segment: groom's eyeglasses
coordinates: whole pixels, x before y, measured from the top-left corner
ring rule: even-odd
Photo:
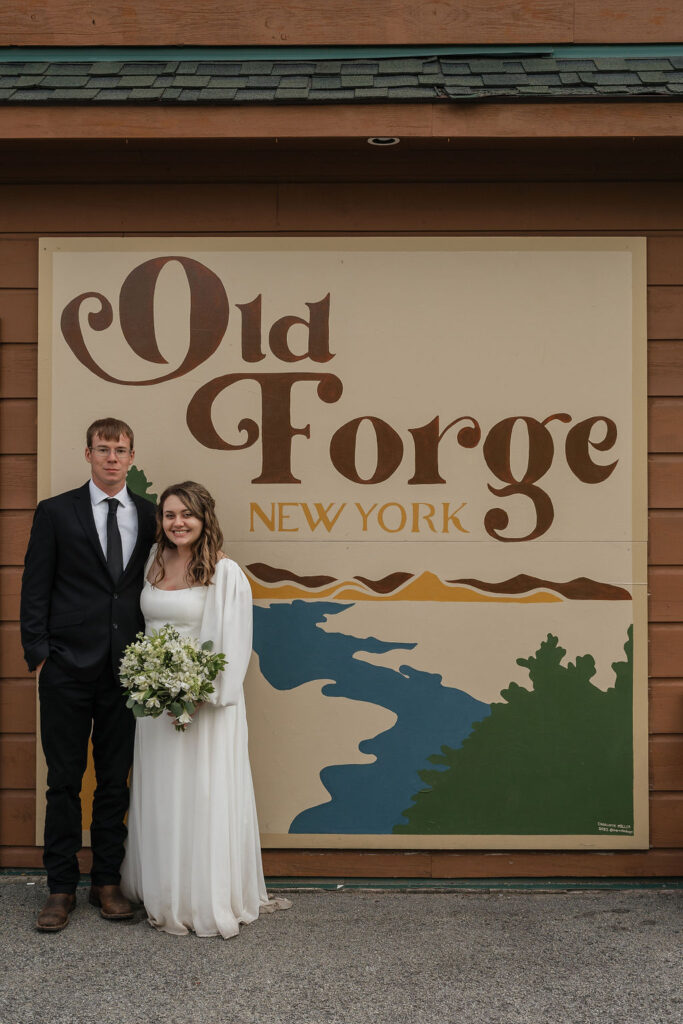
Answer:
[[[92,453],[101,458],[106,458],[112,453],[120,460],[130,456],[131,452],[130,448],[119,447],[112,449],[106,446],[99,445],[89,447],[89,449]]]

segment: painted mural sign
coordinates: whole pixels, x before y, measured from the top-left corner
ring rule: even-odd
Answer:
[[[137,460],[128,484],[151,499],[171,482],[197,478],[216,495],[228,552],[248,573],[255,601],[254,655],[247,686],[251,752],[264,845],[423,848],[609,848],[647,845],[644,332],[644,242],[638,239],[246,238],[114,239],[45,239],[41,261],[40,488],[43,495],[83,482],[83,427],[98,415],[119,415],[135,428]]]

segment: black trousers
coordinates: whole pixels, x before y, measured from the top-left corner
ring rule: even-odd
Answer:
[[[74,893],[79,880],[77,854],[82,844],[80,791],[87,762],[88,741],[92,731],[93,750],[96,778],[91,835],[93,861],[91,878],[94,885],[118,884],[127,831],[124,821],[129,799],[127,780],[133,757],[135,718],[125,706],[125,696],[111,666],[107,665],[100,676],[86,682],[75,680],[49,657],[42,670],[39,679],[41,740],[47,764],[47,801],[44,840],[44,861],[50,893]]]

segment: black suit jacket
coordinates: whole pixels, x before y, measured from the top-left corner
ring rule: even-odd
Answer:
[[[48,656],[75,679],[94,679],[102,672],[109,659],[117,673],[123,649],[144,625],[139,606],[144,566],[155,534],[155,510],[151,503],[129,491],[138,514],[138,532],[135,548],[120,580],[115,585],[110,576],[94,522],[89,484],[38,503],[25,559],[21,598],[21,634],[25,658],[31,671]]]

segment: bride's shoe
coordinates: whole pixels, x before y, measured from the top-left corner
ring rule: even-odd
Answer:
[[[275,897],[269,896],[268,901],[260,906],[260,913],[272,913],[278,911],[291,909],[292,905],[292,901],[284,897]]]

